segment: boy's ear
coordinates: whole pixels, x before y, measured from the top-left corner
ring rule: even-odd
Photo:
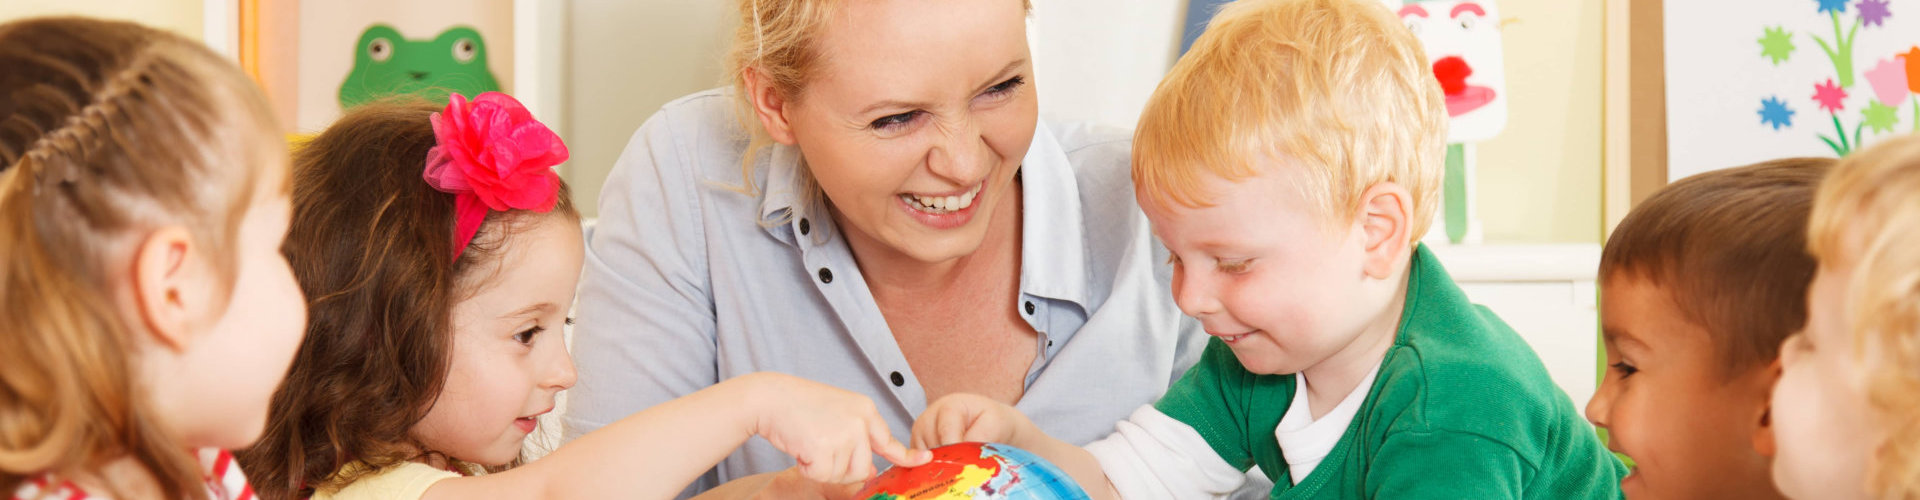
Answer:
[[[1777,357],[1770,365],[1764,368],[1764,374],[1759,376],[1765,381],[1764,386],[1765,391],[1760,398],[1762,402],[1757,413],[1757,419],[1752,438],[1753,448],[1763,456],[1771,458],[1775,456],[1777,451],[1775,438],[1771,425],[1771,399],[1772,389],[1779,379],[1782,373],[1782,363]]]
[[[786,116],[788,100],[784,95],[761,75],[756,68],[750,66],[744,70],[743,78],[753,112],[774,141],[786,145],[793,145],[795,141],[792,127]]]
[[[189,333],[194,322],[199,294],[194,293],[201,287],[195,263],[200,250],[191,235],[184,227],[172,226],[154,231],[136,247],[132,261],[134,298],[139,320],[145,328],[145,334],[158,344],[174,351],[183,350],[189,340]]]
[[[1381,182],[1370,187],[1362,194],[1357,221],[1364,236],[1364,248],[1366,255],[1363,268],[1367,276],[1377,279],[1389,279],[1407,260],[1413,247],[1409,237],[1413,206],[1410,194],[1405,188],[1393,182]]]

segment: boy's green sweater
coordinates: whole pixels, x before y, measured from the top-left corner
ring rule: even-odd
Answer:
[[[1603,447],[1595,432],[1553,382],[1532,349],[1491,311],[1471,303],[1425,246],[1419,246],[1409,267],[1406,302],[1396,337],[1363,404],[1338,443],[1307,478],[1294,485],[1274,432],[1295,395],[1294,375],[1259,375],[1246,371],[1222,341],[1212,340],[1200,360],[1155,406],[1158,410],[1196,429],[1222,459],[1243,470],[1257,464],[1275,484],[1271,499],[1347,498],[1544,499],[1620,498],[1619,483],[1627,469]]]

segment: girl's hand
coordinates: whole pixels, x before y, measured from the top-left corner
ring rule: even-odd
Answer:
[[[875,476],[872,458],[874,453],[899,466],[917,466],[931,460],[931,453],[924,450],[910,450],[891,435],[886,422],[866,396],[795,377],[776,373],[759,373],[740,377],[742,383],[756,386],[751,392],[755,415],[753,433],[762,436],[777,449],[794,457],[798,463],[798,471],[807,479],[818,483],[837,484],[860,482]]]
[[[914,447],[924,449],[962,442],[985,442],[1010,444],[1017,447],[1028,447],[1019,442],[1023,436],[1037,436],[1041,435],[1032,421],[1011,406],[982,396],[962,393],[946,396],[932,403],[914,424],[911,433],[911,441]]]

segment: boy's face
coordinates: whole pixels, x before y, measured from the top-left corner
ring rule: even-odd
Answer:
[[[1809,288],[1808,325],[1802,333],[1789,338],[1782,347],[1783,374],[1774,394],[1780,451],[1773,465],[1775,484],[1792,499],[1865,498],[1864,471],[1879,437],[1871,420],[1849,318],[1846,313],[1846,287],[1854,266],[1835,267],[1823,262]]]
[[[1779,498],[1768,476],[1769,460],[1755,446],[1767,446],[1771,438],[1763,419],[1775,372],[1766,363],[1730,374],[1723,369],[1724,362],[1707,330],[1687,320],[1666,288],[1636,277],[1618,275],[1605,280],[1602,319],[1608,367],[1605,377],[1586,408],[1588,420],[1609,432],[1611,449],[1631,458],[1636,466],[1620,487],[1630,499]]]
[[[1305,174],[1297,168],[1276,167],[1271,164],[1261,165],[1262,174],[1233,183],[1210,175],[1202,182],[1203,192],[1212,194],[1213,207],[1195,208],[1140,200],[1157,236],[1173,254],[1173,295],[1182,312],[1199,320],[1208,334],[1224,340],[1242,365],[1251,372],[1265,374],[1297,373],[1348,349],[1382,308],[1363,285],[1363,231],[1348,227],[1331,228],[1313,204],[1300,196],[1295,182]]]

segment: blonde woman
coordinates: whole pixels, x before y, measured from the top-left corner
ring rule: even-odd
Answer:
[[[1039,122],[1024,1],[740,0],[741,22],[730,61],[735,85],[690,95],[666,105],[638,130],[605,184],[598,227],[588,237],[574,348],[580,373],[565,424],[573,437],[638,411],[740,374],[776,370],[867,394],[901,437],[928,402],[950,393],[975,393],[1019,407],[1051,435],[1080,444],[1104,435],[1136,408],[1155,400],[1196,359],[1206,336],[1174,306],[1167,255],[1150,233],[1129,182],[1129,136],[1124,132]],[[794,463],[767,443],[754,440],[685,492],[744,497],[757,492],[849,494],[846,486],[807,484],[790,471]]]

